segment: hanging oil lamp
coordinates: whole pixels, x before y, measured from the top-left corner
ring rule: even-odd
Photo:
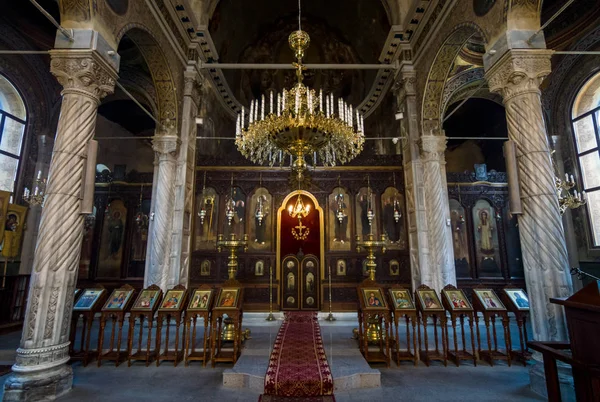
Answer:
[[[203,182],[203,186],[201,200],[201,208],[198,214],[200,218],[200,224],[203,226],[206,215],[207,215],[205,198],[206,180],[206,170],[204,173]]]
[[[232,221],[235,214],[234,207],[235,209],[235,203],[233,199],[233,195],[234,191],[233,186],[233,175],[232,173],[231,180],[231,186],[230,199],[226,204],[226,208],[225,215],[227,219],[229,227],[230,226],[231,226]]]

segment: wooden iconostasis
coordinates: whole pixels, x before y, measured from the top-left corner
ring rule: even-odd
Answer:
[[[288,169],[233,169],[233,191],[231,185],[232,170],[197,169],[190,274],[190,287],[205,284],[217,286],[227,279],[227,252],[218,253],[214,244],[218,234],[249,234],[248,251],[239,254],[238,278],[245,286],[244,309],[268,311],[269,295],[269,272],[273,270],[274,302],[279,303],[279,285],[276,279],[277,211],[285,197],[297,188],[297,183],[291,181]],[[356,285],[366,278],[365,252],[356,252],[356,236],[361,237],[369,232],[366,210],[369,202],[367,195],[367,170],[372,191],[371,203],[375,214],[372,231],[378,236],[384,233],[388,236],[387,253],[377,256],[377,281],[385,286],[396,284],[411,286],[403,176],[401,170],[392,167],[372,168],[357,167],[334,170],[318,170],[309,172],[309,182],[301,187],[315,196],[324,213],[323,235],[325,258],[317,272],[324,272],[318,299],[322,309],[328,306],[330,268],[334,309],[351,311],[356,309]],[[448,174],[451,225],[458,285],[467,289],[479,284],[499,288],[508,284],[524,287],[523,271],[516,218],[508,214],[508,197],[505,174],[490,174],[489,183],[476,182],[473,174]],[[95,196],[95,220],[87,219],[79,271],[80,287],[100,282],[109,288],[125,282],[141,287],[144,275],[151,199],[151,177],[139,176],[122,182],[98,183]],[[227,202],[233,207],[234,215],[230,226],[225,216]],[[401,216],[396,224],[393,205],[395,199]],[[199,214],[203,204],[205,213],[202,224]],[[261,209],[262,219],[260,224],[255,212]]]

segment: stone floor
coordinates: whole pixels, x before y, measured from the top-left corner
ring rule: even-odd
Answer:
[[[410,401],[530,401],[544,400],[529,390],[529,368],[517,363],[510,367],[504,362],[498,362],[492,368],[486,362],[479,362],[477,368],[470,362],[465,362],[459,367],[449,363],[448,368],[436,361],[428,368],[421,362],[416,368],[409,361],[397,366],[394,362],[389,369],[382,365],[371,365],[371,369],[379,370],[381,379],[381,387],[366,389],[338,389],[335,394],[338,402],[403,400]],[[154,364],[146,368],[141,361],[128,368],[126,363],[115,368],[113,364],[108,363],[99,368],[93,363],[85,367],[76,361],[73,365],[75,377],[73,390],[58,401],[95,401],[118,400],[142,401],[153,400],[202,401],[257,401],[260,391],[252,388],[231,389],[223,386],[223,373],[233,368],[232,364],[219,364],[216,368],[202,367],[200,363],[192,362],[188,368],[181,364],[176,367],[164,362],[158,367]],[[355,314],[339,315],[336,322],[320,320],[324,343],[332,371],[342,371],[349,363],[343,356],[352,348],[357,348],[357,343],[352,338],[352,329],[357,327]],[[261,355],[252,369],[257,373],[266,371],[266,352],[274,340],[281,321],[265,322],[266,314],[245,314],[243,326],[251,329],[253,335],[244,345],[244,353]],[[20,337],[19,332],[0,336],[0,365],[14,361],[14,352]],[[514,345],[518,344],[516,325],[510,325]],[[400,340],[405,339],[405,329],[400,329]],[[503,339],[499,330],[499,342],[503,350]],[[0,378],[0,385],[4,382],[5,376]],[[433,337],[430,329],[430,344]]]

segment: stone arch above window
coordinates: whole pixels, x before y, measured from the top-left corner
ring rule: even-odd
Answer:
[[[0,191],[14,192],[21,158],[23,141],[27,119],[27,112],[23,98],[13,84],[5,77],[0,74]]]

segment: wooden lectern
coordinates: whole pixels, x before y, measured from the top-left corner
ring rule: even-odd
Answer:
[[[556,359],[572,365],[576,397],[577,401],[592,401],[597,400],[600,390],[600,345],[598,338],[600,331],[600,281],[594,281],[567,299],[549,299],[553,303],[563,305],[565,309],[570,342],[546,342],[534,341],[528,342],[529,347],[543,354],[548,397],[550,402],[561,402]],[[562,351],[570,349],[570,354]]]

